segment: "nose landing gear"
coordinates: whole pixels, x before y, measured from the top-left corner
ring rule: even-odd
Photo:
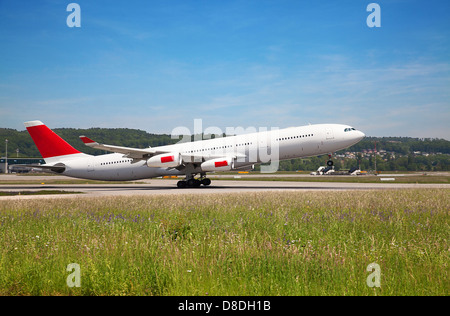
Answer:
[[[332,154],[328,154],[329,160],[327,162],[327,166],[332,167],[334,163],[333,164],[333,160],[331,160],[332,158]]]

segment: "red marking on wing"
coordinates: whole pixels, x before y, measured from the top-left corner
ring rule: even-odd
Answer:
[[[85,136],[83,136],[79,138],[83,141],[83,143],[87,144],[90,143],[94,143],[96,142],[91,139]]]

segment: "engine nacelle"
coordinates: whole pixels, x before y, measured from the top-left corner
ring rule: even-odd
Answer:
[[[239,166],[237,162],[236,164],[235,162],[233,170],[244,171],[250,171],[254,169],[255,167],[255,165],[253,164],[247,165],[243,165]]]
[[[149,167],[166,168],[173,168],[178,166],[181,165],[182,161],[180,153],[176,153],[172,152],[174,153],[168,153],[157,155],[152,157],[147,160],[147,166]]]
[[[202,171],[228,171],[232,169],[234,164],[233,162],[233,158],[225,157],[223,158],[219,158],[206,161],[201,164],[201,167]]]

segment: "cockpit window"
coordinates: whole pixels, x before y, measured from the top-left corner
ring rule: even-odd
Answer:
[[[353,130],[357,130],[355,128],[351,127],[347,128],[346,129],[345,127],[344,132],[348,132]]]

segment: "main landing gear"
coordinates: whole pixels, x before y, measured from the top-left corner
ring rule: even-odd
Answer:
[[[205,178],[195,179],[192,177],[186,180],[182,180],[177,182],[177,187],[180,188],[187,188],[185,187],[192,188],[197,188],[201,186],[202,185],[207,186],[211,184],[211,180],[209,178]]]

